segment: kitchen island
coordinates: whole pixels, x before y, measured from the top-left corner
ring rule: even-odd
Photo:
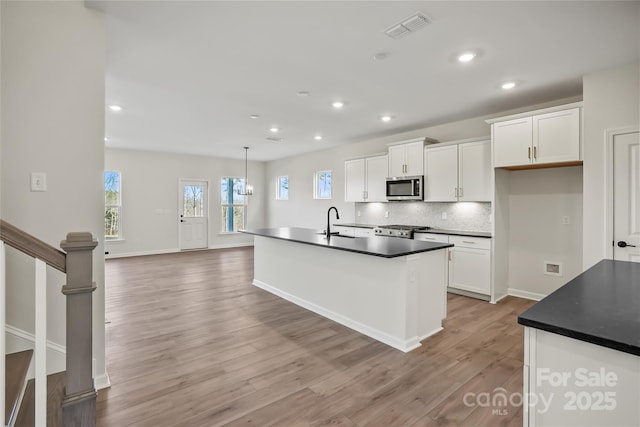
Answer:
[[[602,260],[518,316],[518,322],[525,326],[524,361],[524,426],[570,425],[577,426],[640,426],[640,310],[640,263],[608,260]]]
[[[402,351],[407,352],[420,346],[420,341],[442,329],[442,321],[446,316],[447,250],[452,244],[425,242],[389,237],[350,238],[337,236],[327,237],[315,230],[300,228],[268,228],[242,231],[254,235],[254,285]]]

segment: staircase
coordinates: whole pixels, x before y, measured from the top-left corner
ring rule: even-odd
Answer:
[[[96,395],[92,375],[92,292],[96,289],[92,279],[92,251],[98,244],[89,233],[69,233],[60,246],[64,252],[57,249],[0,219],[0,354],[6,354],[5,329],[6,323],[5,244],[35,259],[35,328],[34,349],[8,354],[0,362],[0,377],[5,378],[5,385],[0,390],[0,414],[5,426],[26,427],[38,426],[93,427],[96,422]],[[47,375],[47,326],[46,322],[47,290],[46,270],[49,266],[66,274],[66,282],[61,291],[66,297],[66,371]],[[35,378],[27,380],[32,362]]]

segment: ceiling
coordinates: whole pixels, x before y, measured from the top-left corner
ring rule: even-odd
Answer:
[[[639,61],[640,2],[586,1],[525,2],[329,1],[88,1],[89,6],[105,11],[107,29],[106,101],[124,107],[119,113],[106,110],[106,147],[190,153],[244,159],[244,146],[250,146],[249,159],[265,161],[503,111],[581,94],[583,74]],[[431,21],[421,29],[395,40],[383,31],[420,10]],[[467,50],[477,53],[473,61],[461,64],[456,57]],[[505,81],[516,81],[516,87],[508,91],[500,88]],[[346,103],[340,111],[331,107],[336,99]],[[393,119],[385,124],[379,118],[389,114]],[[276,135],[268,130],[274,125],[281,129]],[[268,141],[269,136],[283,139],[278,142]],[[373,59],[381,52],[387,59]]]

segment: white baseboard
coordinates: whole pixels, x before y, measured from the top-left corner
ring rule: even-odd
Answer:
[[[442,330],[442,327],[428,333],[422,337],[417,336],[407,340],[403,340],[376,329],[363,324],[310,302],[290,294],[258,280],[254,279],[253,285],[306,309],[325,317],[390,346],[404,352],[408,352],[421,346],[421,340]]]
[[[35,335],[10,325],[5,325],[6,349],[7,354],[18,352],[35,348]],[[47,375],[67,370],[66,369],[66,347],[54,342],[47,340]],[[109,387],[110,381],[107,372],[97,375],[94,372],[94,385],[97,390]],[[27,376],[30,380],[35,377],[34,364],[34,359],[32,359]],[[95,366],[95,360],[93,360],[93,366]]]
[[[6,347],[7,354],[35,348],[35,335],[7,324],[5,327]],[[66,347],[60,345],[54,342],[47,340],[47,374],[50,374],[66,370]],[[32,359],[28,374],[29,379],[34,378],[35,374],[34,367],[34,359]]]
[[[123,258],[128,257],[132,257],[152,255],[158,255],[165,254],[181,252],[179,248],[171,248],[167,249],[148,251],[134,252],[113,254],[111,253],[105,255],[105,259]]]
[[[94,378],[94,386],[96,390],[100,390],[111,387],[110,379],[107,373],[106,372],[104,373],[99,375],[95,375]]]
[[[546,297],[546,295],[527,291],[520,290],[512,288],[508,288],[508,295],[532,300],[539,301],[544,298]]]
[[[109,259],[144,256],[168,254],[182,252],[187,252],[203,250],[220,249],[226,249],[231,248],[253,246],[253,242],[249,242],[245,243],[237,243],[216,245],[212,245],[206,248],[199,249],[185,250],[184,251],[178,248],[172,248],[160,250],[147,251],[135,252],[112,254],[112,253],[105,255],[105,259]]]

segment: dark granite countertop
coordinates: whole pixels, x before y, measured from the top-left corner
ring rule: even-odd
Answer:
[[[422,233],[441,234],[462,236],[475,237],[487,238],[491,238],[492,236],[490,232],[479,232],[459,230],[453,230],[436,228],[432,228],[424,231],[417,231],[414,233]]]
[[[363,228],[372,229],[376,227],[377,227],[377,225],[369,224],[365,224],[347,223],[336,223],[331,225],[334,226],[350,227],[357,228]]]
[[[253,235],[278,239],[317,246],[387,258],[392,258],[452,247],[452,244],[431,242],[416,241],[411,239],[378,236],[358,238],[341,237],[334,235],[329,240],[317,230],[289,227],[281,228],[267,228],[247,230],[242,230],[242,232]]]
[[[578,276],[522,313],[517,319],[520,324],[640,356],[640,263],[608,260],[603,260]]]

